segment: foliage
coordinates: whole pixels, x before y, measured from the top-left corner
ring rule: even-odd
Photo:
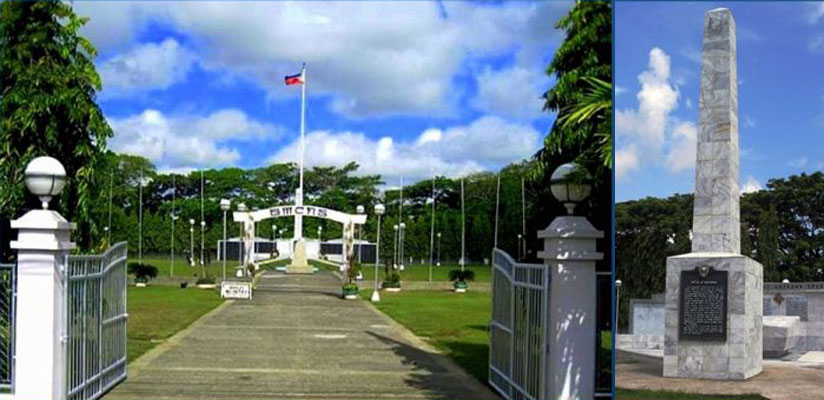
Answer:
[[[557,112],[558,116],[545,140],[544,147],[536,156],[544,162],[568,153],[581,164],[593,166],[596,177],[603,174],[602,168],[611,169],[612,163],[611,132],[612,128],[612,7],[610,2],[590,1],[577,1],[568,14],[559,20],[556,27],[566,31],[566,38],[557,51],[547,70],[548,74],[555,75],[556,83],[545,95],[545,110]]]
[[[381,287],[384,288],[397,288],[401,287],[401,283],[400,276],[398,272],[392,271],[384,281],[382,282]]]
[[[55,1],[35,2],[2,2],[2,15],[0,19],[0,81],[2,81],[0,135],[0,208],[2,212],[0,236],[9,237],[9,220],[20,216],[26,209],[39,208],[39,201],[25,190],[23,173],[28,162],[38,156],[48,155],[59,159],[66,169],[68,180],[59,200],[53,202],[53,208],[78,225],[74,238],[81,248],[86,249],[92,247],[92,237],[102,230],[91,214],[93,198],[99,183],[96,174],[100,167],[107,140],[113,133],[95,101],[95,95],[101,88],[101,81],[92,62],[97,52],[90,42],[77,33],[88,19],[76,16],[68,3]],[[8,241],[4,241],[2,259],[10,259]]]
[[[764,268],[765,273],[764,278],[766,281],[777,282],[782,280],[776,270],[779,260],[779,240],[778,221],[775,204],[770,204],[767,209],[763,210],[760,215],[760,223],[758,231],[758,241],[757,258]]]
[[[128,273],[135,276],[137,282],[145,282],[158,276],[158,268],[152,265],[143,263],[132,262],[128,264]]]
[[[765,282],[778,282],[788,278],[791,282],[824,281],[824,196],[824,173],[816,172],[811,174],[803,174],[769,180],[765,190],[743,195],[740,200],[742,252],[751,255],[764,266]],[[652,294],[664,292],[666,257],[690,252],[691,246],[689,234],[692,225],[692,195],[674,195],[664,199],[650,198],[617,203],[615,207],[616,239],[615,258],[616,278],[624,282],[620,292],[620,315],[619,326],[626,326],[629,300],[633,298],[649,298]]]
[[[463,270],[459,269],[454,269],[449,271],[449,281],[458,281],[462,282],[467,281],[473,281],[475,277],[475,274],[473,270],[469,270],[467,269]]]
[[[350,282],[343,285],[342,290],[344,294],[344,295],[349,294],[357,294],[359,289],[358,285],[356,283]]]
[[[207,277],[199,277],[196,281],[196,285],[205,284],[214,284],[216,283],[215,278],[206,276]]]

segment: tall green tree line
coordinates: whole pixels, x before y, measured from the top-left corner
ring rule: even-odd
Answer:
[[[769,180],[764,190],[742,195],[740,204],[742,253],[760,262],[764,268],[765,282],[779,282],[786,278],[793,282],[824,281],[824,195],[824,173],[816,172],[811,174],[803,174]],[[617,203],[615,208],[616,238],[616,278],[622,280],[621,297],[621,326],[626,326],[629,298],[647,298],[652,294],[665,292],[666,257],[689,252],[691,248],[690,233],[692,226],[692,195],[678,194],[664,199],[650,198]]]

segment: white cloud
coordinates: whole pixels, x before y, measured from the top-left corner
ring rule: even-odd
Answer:
[[[809,161],[807,157],[802,157],[797,159],[791,160],[788,164],[788,165],[794,168],[803,168],[807,165]]]
[[[616,179],[624,179],[631,173],[638,169],[640,164],[637,147],[634,143],[617,150],[615,156],[615,161],[616,167],[615,169]]]
[[[654,48],[650,51],[648,66],[638,77],[641,88],[637,94],[638,109],[616,110],[616,176],[625,179],[633,172],[642,168],[646,164],[662,165],[669,171],[675,173],[692,168],[695,162],[697,129],[694,122],[680,120],[670,114],[677,108],[680,95],[678,85],[674,83],[671,73],[671,58],[660,48]],[[692,108],[692,102],[686,98],[687,107]]]
[[[697,129],[694,123],[690,122],[680,122],[675,125],[672,131],[671,145],[666,156],[666,167],[673,172],[678,172],[689,169],[694,167],[696,159],[697,139]]]
[[[160,43],[147,43],[136,47],[125,53],[120,54],[109,59],[101,64],[99,68],[104,90],[101,95],[109,97],[118,97],[127,96],[136,92],[148,91],[156,89],[165,89],[184,79],[194,63],[196,58],[192,52],[183,47],[175,39],[169,38]]]
[[[756,126],[756,122],[755,121],[750,115],[746,114],[744,116],[744,123],[745,127],[749,128],[753,128]]]
[[[759,191],[763,189],[762,185],[752,176],[748,176],[746,181],[742,186],[741,190],[741,194],[755,192]]]
[[[501,4],[475,4],[456,2],[191,2],[79,2],[84,13],[91,15],[88,31],[94,41],[111,32],[122,42],[134,38],[147,19],[158,20],[187,35],[192,41],[204,68],[251,80],[263,87],[271,99],[298,96],[298,90],[284,87],[281,76],[296,72],[303,61],[308,65],[308,89],[310,93],[331,96],[333,110],[351,117],[398,114],[451,116],[455,114],[461,94],[455,84],[456,77],[468,60],[501,56],[517,51],[515,65],[522,67],[530,60],[539,59],[559,36],[552,23],[569,7],[570,2],[513,2]],[[131,21],[127,18],[130,12],[144,17]],[[487,99],[478,101],[483,105],[494,105]],[[534,63],[539,72],[546,64]]]
[[[820,19],[824,18],[824,3],[819,2],[817,3],[810,3],[810,12],[807,17],[810,24],[816,24]]]
[[[170,117],[157,110],[148,109],[139,114],[124,118],[110,118],[109,122],[115,133],[108,146],[115,151],[145,157],[162,169],[188,170],[198,167],[212,167],[223,166],[235,163],[240,159],[239,150],[220,145],[219,138],[242,138],[272,136],[277,135],[279,130],[270,125],[252,120],[240,111],[230,109],[218,111],[205,117],[195,116]]]
[[[690,98],[686,98],[685,101],[685,105],[687,109],[692,110],[693,108],[693,103],[691,99]]]
[[[818,34],[810,39],[808,43],[808,49],[810,53],[815,54],[819,54],[824,53],[824,34]]]
[[[313,131],[306,135],[306,166],[341,166],[354,161],[360,165],[358,172],[362,174],[381,174],[388,183],[403,175],[409,182],[437,174],[455,176],[502,166],[531,156],[540,146],[540,135],[531,126],[509,123],[496,116],[484,116],[465,126],[457,126],[444,129],[431,128],[424,131],[416,138],[407,142],[397,142],[390,137],[383,137],[376,140],[358,132]],[[299,144],[297,140],[282,148],[269,158],[269,162],[296,162]]]
[[[623,86],[616,85],[615,87],[615,91],[614,91],[616,96],[626,92],[627,91],[626,88],[622,87]]]
[[[494,71],[487,67],[484,71],[477,76],[478,88],[478,95],[473,101],[473,106],[482,111],[519,119],[533,119],[541,115],[544,102],[541,96],[549,86],[549,78],[537,68],[529,69],[518,66],[515,66]]]

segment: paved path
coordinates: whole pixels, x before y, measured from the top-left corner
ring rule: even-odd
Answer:
[[[105,400],[146,399],[232,399],[441,399],[480,400],[497,398],[493,393],[408,331],[363,301],[344,301],[339,298],[340,280],[328,271],[305,277],[267,271],[261,278],[253,300],[228,302],[131,364],[128,379],[105,396]]]
[[[758,394],[773,400],[824,400],[824,364],[812,362],[765,360],[762,373],[745,381],[720,381],[662,377],[663,358],[624,351],[616,351],[616,387],[631,389],[644,389],[678,391],[693,393],[723,395],[748,394]]]

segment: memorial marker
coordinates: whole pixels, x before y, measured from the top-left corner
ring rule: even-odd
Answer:
[[[763,268],[759,263],[740,254],[739,167],[738,109],[735,22],[729,9],[719,8],[706,13],[704,23],[694,202],[692,252],[667,258],[665,328],[664,376],[710,379],[743,380],[760,373],[762,369]]]

